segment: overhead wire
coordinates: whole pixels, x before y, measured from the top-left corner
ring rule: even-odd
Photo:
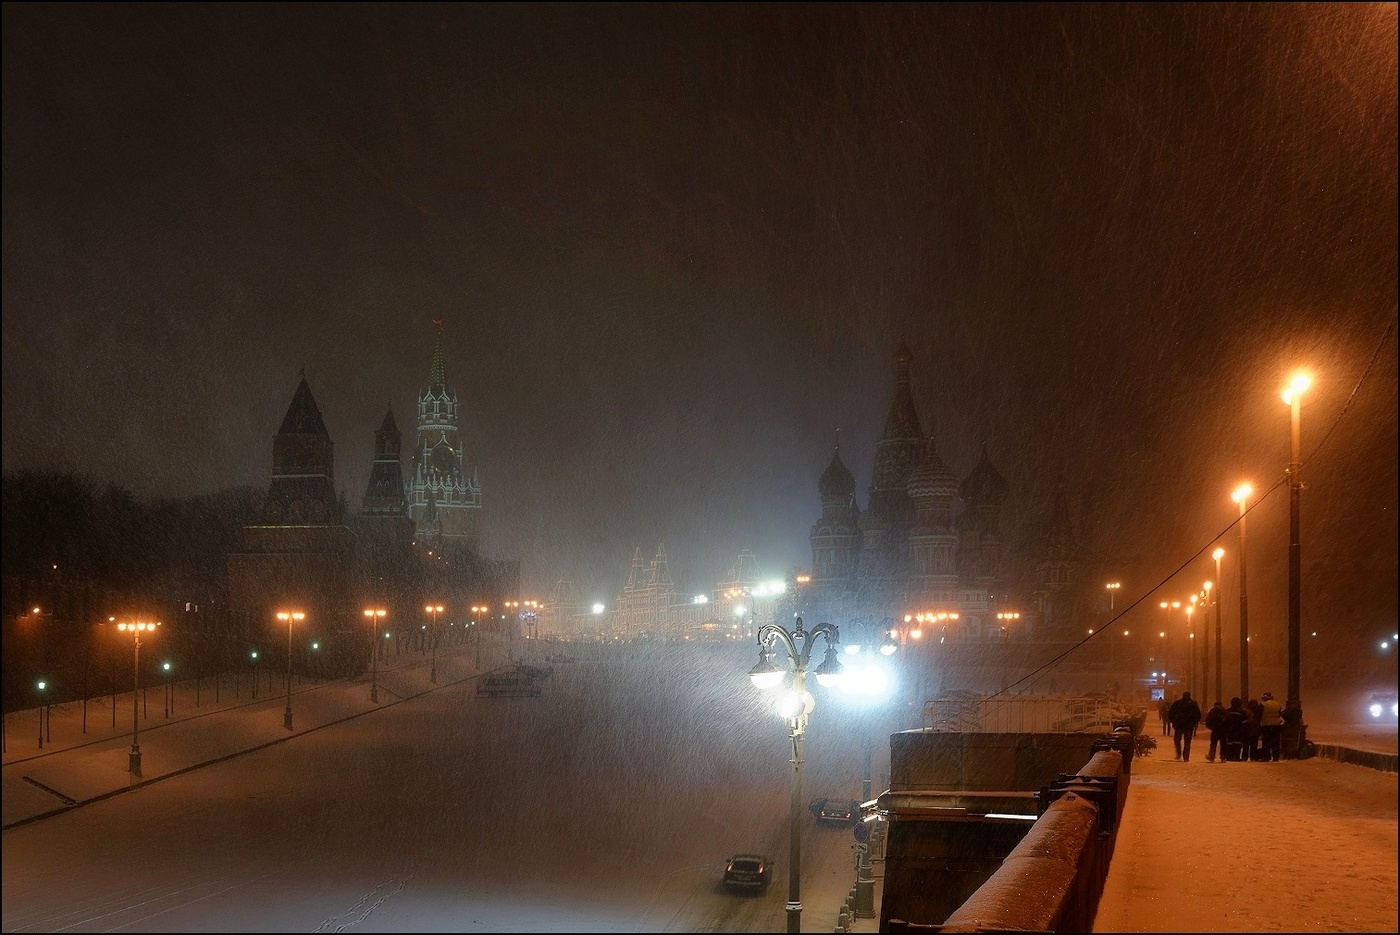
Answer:
[[[1258,508],[1268,497],[1287,481],[1286,474],[1268,487],[1259,497],[1205,544],[1149,589],[1126,606],[1102,627],[1092,631],[1068,648],[988,697],[993,698],[1010,693],[1015,688],[1024,684],[1028,687],[1039,681],[1043,676],[1096,637],[1112,630],[1116,622],[1154,595],[1170,581],[1203,555],[1212,545],[1220,540],[1253,510]],[[1390,335],[1395,331],[1397,305],[1378,341],[1370,360],[1355,384],[1344,405],[1322,437],[1300,464],[1304,466],[1313,462],[1348,413],[1359,391],[1370,376]]]

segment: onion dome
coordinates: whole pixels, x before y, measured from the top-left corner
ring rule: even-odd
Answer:
[[[855,481],[853,476],[841,460],[839,454],[839,439],[833,451],[833,458],[819,479],[818,489],[822,498],[847,498],[853,495],[855,491]]]
[[[958,483],[956,477],[937,454],[933,439],[930,437],[927,442],[923,458],[907,479],[906,489],[910,498],[916,500],[932,498],[950,499],[958,493]]]
[[[981,459],[974,469],[962,483],[960,490],[961,498],[968,503],[1000,504],[1005,499],[1009,491],[1008,483],[991,464],[984,443]]]

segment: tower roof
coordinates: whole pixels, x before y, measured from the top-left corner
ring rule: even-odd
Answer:
[[[378,433],[386,433],[395,436],[400,435],[393,416],[392,408],[392,404],[390,404],[383,422]]]
[[[910,389],[910,367],[913,355],[902,341],[896,351],[896,382],[895,391],[882,435],[882,440],[921,438],[923,434]]]
[[[1009,491],[1009,487],[1005,479],[991,464],[984,443],[980,461],[966,479],[962,482],[960,491],[962,499],[969,504],[976,503],[996,505],[1004,501]]]
[[[303,371],[301,371],[299,384],[278,433],[282,435],[297,434],[311,434],[329,436],[318,407],[311,393]]]
[[[854,477],[844,464],[839,454],[839,431],[837,441],[834,447],[831,461],[819,479],[818,488],[820,494],[823,498],[834,497],[848,497],[854,493],[855,489]]]
[[[950,500],[958,491],[957,478],[937,454],[934,440],[931,436],[927,442],[924,456],[907,480],[906,485],[909,496],[916,499],[940,497]]]
[[[440,317],[433,320],[436,327],[436,340],[430,368],[429,383],[429,392],[438,395],[449,391],[446,379],[445,356],[443,341],[444,319]]]

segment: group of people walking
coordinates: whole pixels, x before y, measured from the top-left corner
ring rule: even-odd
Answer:
[[[1276,761],[1280,759],[1284,724],[1283,707],[1270,692],[1265,692],[1260,700],[1250,699],[1246,704],[1238,697],[1233,697],[1228,708],[1217,699],[1203,718],[1200,707],[1186,690],[1177,700],[1168,703],[1165,698],[1159,701],[1159,713],[1164,733],[1172,733],[1176,760],[1189,761],[1193,737],[1202,720],[1211,736],[1206,759],[1210,761]]]

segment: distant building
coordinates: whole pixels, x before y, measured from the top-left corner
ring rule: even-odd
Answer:
[[[461,409],[457,395],[448,383],[443,339],[444,321],[438,317],[435,321],[436,336],[427,385],[419,395],[417,407],[417,439],[405,491],[410,513],[419,540],[459,553],[479,554],[482,492],[478,471],[473,467],[468,476],[460,424]]]
[[[238,628],[253,637],[268,630],[278,610],[293,608],[307,613],[306,631],[324,636],[317,656],[336,671],[355,671],[369,660],[369,631],[361,617],[364,607],[381,606],[389,610],[384,631],[421,630],[425,599],[445,605],[442,625],[467,624],[472,606],[491,606],[492,614],[478,615],[481,625],[504,631],[514,626],[503,608],[519,599],[520,566],[517,560],[489,559],[480,553],[481,486],[475,470],[466,479],[457,397],[447,384],[442,322],[439,318],[428,384],[418,400],[418,428],[412,473],[406,482],[402,473],[402,439],[390,407],[375,435],[370,477],[359,514],[351,516],[336,496],[333,469],[334,446],[303,373],[273,445],[271,480],[258,520],[243,529],[243,550],[227,555],[230,611]]]
[[[273,631],[277,611],[298,609],[307,615],[307,626],[325,634],[350,632],[354,626],[355,601],[356,535],[344,522],[344,509],[335,496],[332,442],[303,372],[279,431],[273,436],[270,486],[258,520],[243,528],[243,550],[227,556],[230,610],[235,630],[249,637],[265,636]],[[328,646],[327,664],[340,671],[351,665],[348,657],[338,658]]]
[[[963,640],[1005,639],[1007,635],[995,614],[1014,608],[1020,615],[1015,639],[1027,638],[1047,619],[1040,609],[1063,605],[1052,595],[1070,586],[1072,541],[1062,529],[1045,537],[1051,544],[1033,583],[1015,580],[1000,531],[1002,506],[1009,494],[1008,484],[992,464],[984,445],[979,462],[961,482],[938,455],[935,439],[923,430],[911,390],[911,353],[902,343],[896,353],[892,401],[877,446],[866,507],[857,503],[855,479],[841,458],[839,436],[830,461],[816,483],[822,511],[811,530],[812,565],[810,582],[799,589],[798,608],[812,619],[842,623],[855,620],[882,626],[901,627],[906,616],[933,615],[938,621],[940,638]],[[1052,515],[1052,523],[1068,523],[1068,512]]]
[[[763,579],[753,552],[744,549],[730,568],[726,579],[715,584],[707,595],[680,592],[670,575],[664,546],[658,546],[655,557],[644,567],[640,547],[634,551],[628,580],[605,615],[607,632],[612,638],[627,639],[753,638],[757,628],[773,620],[789,586],[784,581]]]

